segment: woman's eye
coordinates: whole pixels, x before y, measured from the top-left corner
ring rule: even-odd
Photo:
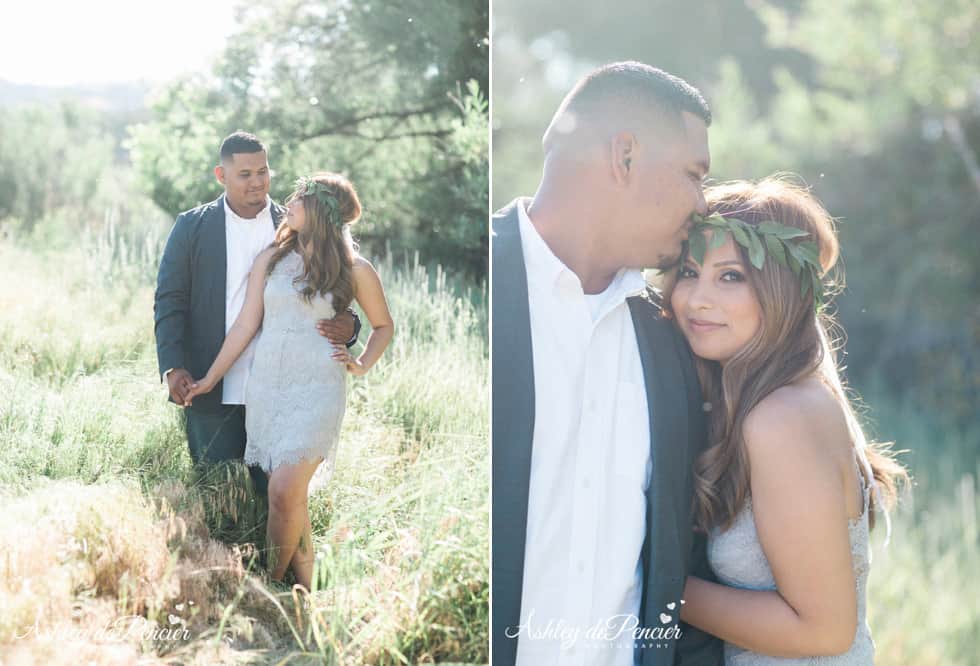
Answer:
[[[722,276],[722,281],[733,282],[740,282],[744,280],[744,276],[737,271],[731,270],[725,272]]]
[[[697,276],[696,272],[692,269],[686,266],[684,266],[679,269],[678,276],[679,279],[692,278],[696,278]]]

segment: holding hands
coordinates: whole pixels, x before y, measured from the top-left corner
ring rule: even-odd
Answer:
[[[191,406],[193,398],[198,395],[209,393],[217,383],[217,380],[210,377],[210,373],[203,378],[192,383],[184,397],[183,406],[187,407]]]
[[[166,378],[171,399],[179,405],[184,405],[187,393],[190,389],[193,382],[193,378],[187,370],[182,368],[175,368],[167,373]]]

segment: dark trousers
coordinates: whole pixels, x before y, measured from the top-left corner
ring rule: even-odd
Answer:
[[[246,448],[245,405],[222,405],[218,412],[206,412],[187,407],[184,411],[186,418],[186,431],[191,458],[195,465],[214,463],[230,460],[242,460]],[[250,466],[248,469],[257,493],[263,497],[267,495],[268,480],[265,472],[258,466]]]

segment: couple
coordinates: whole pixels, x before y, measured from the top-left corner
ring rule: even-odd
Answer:
[[[874,645],[865,618],[873,510],[894,499],[896,480],[905,472],[884,450],[867,446],[840,381],[829,339],[821,279],[836,262],[838,248],[831,217],[807,191],[778,178],[702,188],[709,166],[707,131],[712,116],[701,94],[684,81],[639,62],[604,65],[582,79],[563,100],[544,136],[545,168],[535,196],[514,201],[493,217],[492,661],[495,665],[608,664],[645,666],[796,663],[873,664]],[[640,268],[660,268],[666,278],[662,294],[647,287]]]
[[[179,215],[170,233],[160,265],[154,306],[157,349],[161,375],[168,385],[171,401],[185,408],[187,438],[192,460],[196,465],[244,459],[260,492],[268,492],[267,542],[270,577],[279,582],[291,566],[297,584],[311,590],[314,554],[307,499],[309,482],[322,461],[332,470],[345,406],[347,372],[362,376],[377,362],[393,336],[393,325],[379,276],[369,262],[359,256],[349,228],[361,215],[361,205],[353,185],[340,174],[320,173],[301,179],[283,208],[269,198],[270,173],[265,146],[253,135],[237,131],[223,141],[215,174],[225,192],[214,201]],[[356,341],[360,322],[348,307],[356,299],[373,328],[362,353],[355,359],[348,350]]]

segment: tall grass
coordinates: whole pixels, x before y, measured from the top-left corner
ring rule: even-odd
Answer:
[[[103,224],[69,244],[54,245],[11,238],[0,241],[0,504],[4,515],[0,544],[0,657],[56,663],[159,661],[198,663],[308,659],[320,663],[486,662],[488,653],[488,388],[486,287],[459,285],[440,268],[428,269],[412,257],[377,262],[396,324],[396,337],[380,363],[365,377],[349,382],[348,406],[334,470],[323,470],[314,481],[310,504],[317,558],[315,592],[307,598],[270,583],[258,563],[264,545],[264,504],[255,499],[241,466],[220,466],[203,475],[190,467],[179,409],[169,404],[157,374],[152,328],[152,290],[163,230],[119,230],[109,214]],[[178,639],[149,631],[99,633],[98,629],[137,616],[145,628],[187,629]]]
[[[910,400],[894,401],[880,383],[870,382],[865,392],[872,422],[870,430],[882,441],[893,441],[897,450],[908,450],[902,457],[914,476],[914,484],[893,516],[892,542],[884,548],[884,521],[879,521],[872,536],[873,560],[869,582],[869,622],[876,645],[876,663],[924,666],[968,666],[980,663],[980,581],[980,539],[978,535],[980,460],[980,428],[958,429],[938,415],[921,409]]]

